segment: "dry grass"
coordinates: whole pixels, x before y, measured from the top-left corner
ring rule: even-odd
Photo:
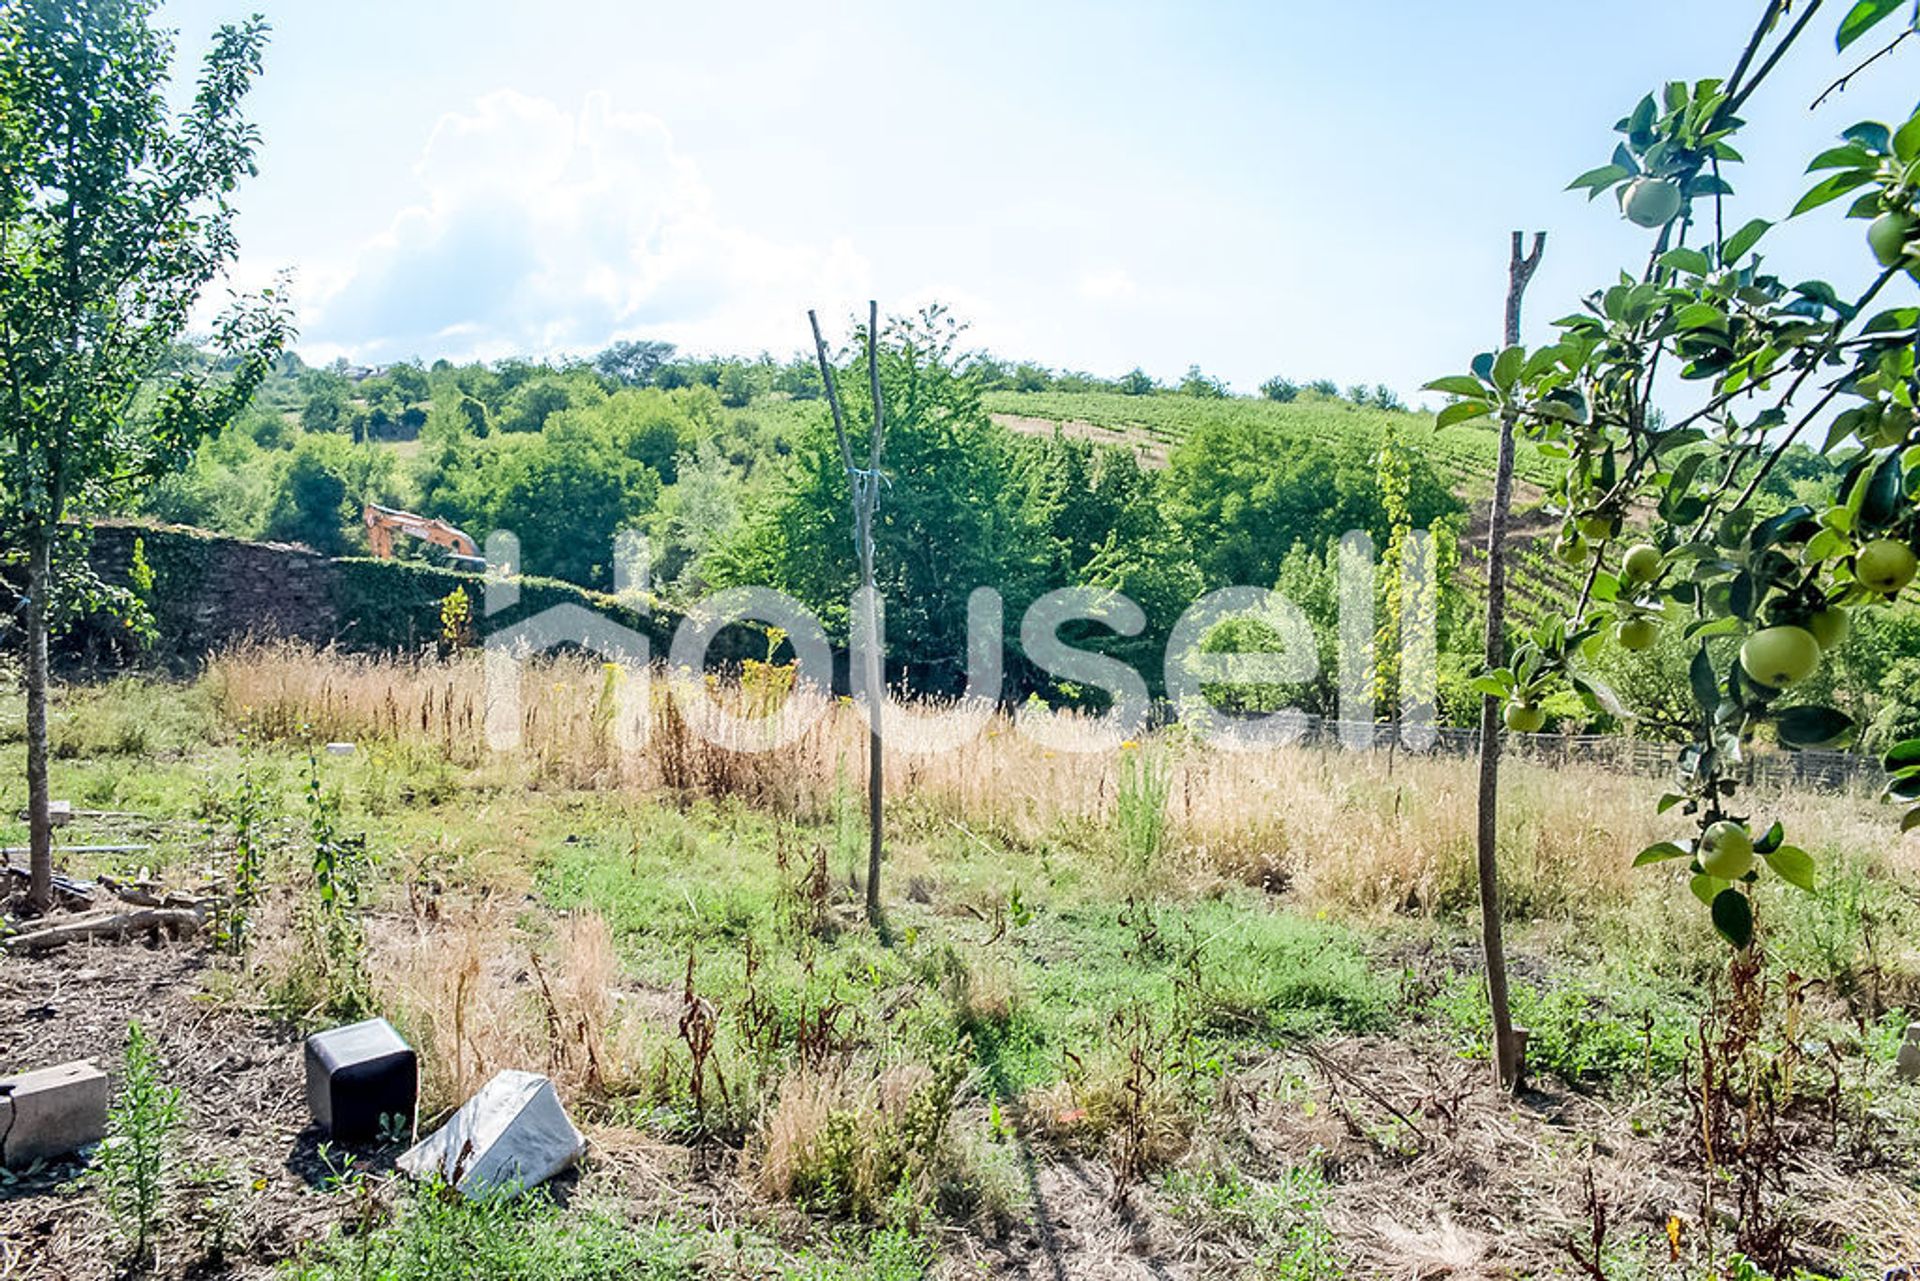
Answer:
[[[570,1102],[589,1102],[625,1093],[631,1088],[652,1042],[644,1007],[620,1000],[619,962],[610,931],[599,913],[577,912],[562,922],[544,950],[518,930],[500,906],[482,904],[448,913],[429,928],[377,930],[373,941],[377,972],[390,977],[387,1003],[421,1052],[423,1114],[457,1105],[502,1068],[540,1065]]]
[[[871,1219],[917,1214],[913,1197],[928,1191],[955,1157],[949,1133],[957,1076],[952,1072],[909,1063],[864,1079],[844,1070],[798,1069],[783,1081],[768,1112],[760,1139],[745,1154],[754,1186],[766,1196]]]
[[[816,718],[804,733],[776,750],[744,753],[694,735],[659,678],[641,698],[624,695],[603,664],[565,657],[537,661],[523,685],[520,748],[501,754],[485,746],[485,680],[481,658],[370,658],[285,646],[258,646],[230,652],[210,663],[206,684],[223,715],[264,735],[383,741],[429,749],[505,783],[733,796],[810,819],[822,817],[865,753],[865,714],[849,701],[801,691],[787,697]],[[1170,764],[1169,835],[1153,878],[1199,888],[1217,879],[1291,890],[1301,903],[1355,917],[1464,910],[1474,904],[1474,775],[1459,759],[1355,754],[1313,747],[1217,752],[1175,729],[1146,746]],[[1025,846],[1073,833],[1095,844],[1108,838],[1126,750],[1102,746],[1090,719],[1064,711],[1044,720],[1048,747],[995,713],[975,737],[950,750],[914,752],[928,732],[911,724],[894,735],[886,770],[890,795],[983,837]],[[1630,852],[1683,831],[1683,819],[1652,812],[1657,782],[1578,765],[1551,768],[1514,761],[1505,774],[1500,843],[1510,909],[1515,916],[1549,918],[1588,911],[1595,902],[1628,900],[1656,879],[1630,868]],[[1884,813],[1857,798],[1789,795],[1756,800],[1818,858],[1842,851],[1886,850],[1886,873],[1920,871],[1920,843],[1888,841]],[[765,691],[707,682],[697,699],[747,717],[766,708]],[[651,732],[625,748],[644,711]]]

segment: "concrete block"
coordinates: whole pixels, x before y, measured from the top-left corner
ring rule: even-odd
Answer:
[[[0,1097],[6,1105],[0,1119],[0,1162],[11,1168],[24,1168],[37,1160],[63,1156],[102,1139],[106,1134],[108,1098],[107,1077],[90,1062],[81,1060],[0,1079]]]
[[[1904,1079],[1911,1081],[1920,1079],[1920,1023],[1912,1023],[1906,1028],[1904,1040],[1898,1052],[1896,1063],[1898,1073]]]
[[[74,817],[73,802],[65,800],[54,800],[49,802],[49,811],[50,825],[56,828],[66,826],[71,823]]]
[[[379,1135],[384,1117],[398,1117],[410,1129],[417,1105],[418,1071],[416,1054],[385,1019],[378,1018],[317,1033],[307,1039],[305,1048],[306,1090],[311,1116],[337,1140],[348,1143],[366,1142]]]

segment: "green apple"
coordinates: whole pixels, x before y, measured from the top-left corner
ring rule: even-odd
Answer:
[[[1804,628],[1789,625],[1765,628],[1749,636],[1740,648],[1740,661],[1748,676],[1759,684],[1772,688],[1784,688],[1804,679],[1815,671],[1819,664],[1821,649],[1813,633]]]
[[[1628,184],[1622,203],[1623,212],[1630,221],[1644,228],[1658,228],[1670,222],[1680,211],[1682,200],[1680,188],[1674,182],[1664,179],[1641,177]]]
[[[1616,518],[1603,513],[1591,513],[1578,518],[1576,525],[1580,533],[1587,538],[1594,541],[1603,541],[1610,538],[1617,532],[1618,522]]]
[[[1807,621],[1807,626],[1824,652],[1830,651],[1845,641],[1850,631],[1850,619],[1845,609],[1839,606],[1830,605],[1810,615]]]
[[[1904,445],[1915,424],[1914,411],[1896,404],[1888,404],[1880,416],[1877,430],[1871,444],[1881,448]]]
[[[1882,448],[1903,444],[1913,425],[1912,411],[1897,404],[1874,404],[1865,407],[1864,415],[1854,434],[1867,448]]]
[[[1519,733],[1537,733],[1544,727],[1546,716],[1544,709],[1534,703],[1517,700],[1508,703],[1504,713],[1504,723],[1509,730]]]
[[[1702,869],[1707,875],[1729,881],[1739,880],[1753,869],[1754,854],[1751,836],[1743,825],[1729,820],[1721,820],[1709,826],[1703,834],[1697,852]]]
[[[1554,553],[1559,560],[1568,565],[1577,567],[1585,565],[1588,559],[1588,547],[1586,541],[1576,529],[1562,534],[1554,545]]]
[[[1664,559],[1658,548],[1650,544],[1639,544],[1628,552],[1623,561],[1623,569],[1628,578],[1638,583],[1649,583],[1658,577],[1664,564]]]
[[[1631,651],[1644,651],[1652,648],[1658,637],[1658,626],[1652,618],[1636,617],[1621,621],[1616,626],[1614,634],[1617,641],[1624,649]]]
[[[1914,579],[1917,564],[1914,552],[1905,544],[1892,539],[1883,538],[1870,541],[1856,555],[1854,569],[1856,580],[1875,591],[1890,594],[1902,590]]]
[[[1889,268],[1900,265],[1909,252],[1909,245],[1916,235],[1916,220],[1911,212],[1895,210],[1881,213],[1871,222],[1867,233],[1869,243],[1875,258],[1881,266]]]

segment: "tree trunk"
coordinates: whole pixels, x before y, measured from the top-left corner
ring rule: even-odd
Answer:
[[[53,897],[52,827],[50,813],[48,718],[48,597],[51,580],[52,529],[40,525],[29,532],[28,597],[26,613],[27,660],[26,665],[26,712],[30,871],[28,903],[31,910],[41,914],[51,909]]]
[[[870,640],[865,658],[865,684],[869,709],[869,778],[868,782],[869,854],[866,894],[866,909],[869,922],[878,930],[884,928],[880,888],[883,845],[883,757],[882,713],[885,694],[878,611],[877,592],[873,584],[873,570],[870,559],[863,568],[866,622]]]
[[[1513,1027],[1504,945],[1503,912],[1498,878],[1497,831],[1501,719],[1500,700],[1483,695],[1481,714],[1477,828],[1477,869],[1487,981],[1494,1032],[1494,1060],[1499,1083],[1509,1089],[1517,1087],[1523,1072],[1523,1035]],[[1505,546],[1512,495],[1515,419],[1511,411],[1502,415],[1494,494],[1489,522],[1488,589],[1485,654],[1488,671],[1504,665],[1505,581],[1506,569]],[[1504,336],[1507,347],[1519,343],[1521,302],[1544,247],[1544,233],[1536,233],[1531,254],[1522,256],[1523,233],[1513,232]]]

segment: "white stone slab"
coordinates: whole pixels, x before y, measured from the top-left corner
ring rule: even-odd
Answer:
[[[461,1107],[445,1126],[402,1155],[395,1164],[418,1179],[436,1174],[469,1198],[502,1189],[518,1192],[530,1189],[570,1167],[584,1151],[585,1139],[570,1121],[550,1080],[540,1074],[508,1069],[499,1073]]]

